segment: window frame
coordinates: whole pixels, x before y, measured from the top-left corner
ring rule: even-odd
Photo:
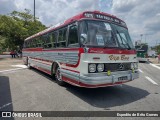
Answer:
[[[73,23],[69,25],[68,24],[67,35],[67,47],[70,47],[68,48],[73,47],[80,47],[79,34],[79,26],[78,22],[75,22]],[[70,27],[72,27],[73,26],[77,26],[77,38],[78,42],[74,44],[69,44],[69,33]]]
[[[58,34],[57,38],[56,47],[59,48],[66,48],[67,46],[67,37],[68,31],[68,27],[64,26],[66,27],[59,28],[61,29],[56,30]],[[59,41],[59,36],[60,38],[59,34],[59,31],[62,31],[62,41]],[[61,43],[62,43],[65,42],[65,46],[64,47],[62,46],[57,45]],[[66,29],[65,36],[65,40],[64,38],[63,34],[64,36],[64,32]]]

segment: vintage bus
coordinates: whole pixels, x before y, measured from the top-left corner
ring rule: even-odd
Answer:
[[[63,22],[49,28],[25,39],[24,43],[23,54],[23,59],[24,63],[28,65],[28,68],[33,67],[50,75],[55,76],[55,79],[59,85],[63,85],[66,83],[81,87],[94,88],[99,87],[112,86],[125,83],[133,80],[139,77],[138,66],[136,55],[136,51],[133,45],[125,22],[115,16],[105,13],[98,11],[85,11]]]
[[[137,60],[140,62],[148,62],[149,61],[148,56],[148,45],[144,43],[140,43],[142,44],[135,45],[135,47],[137,54]]]

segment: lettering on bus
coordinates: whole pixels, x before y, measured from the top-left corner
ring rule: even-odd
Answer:
[[[95,18],[97,19],[101,19],[110,21],[115,22],[119,24],[121,24],[121,25],[126,27],[126,23],[122,21],[121,21],[118,19],[110,17],[105,15],[99,14],[95,14]]]
[[[118,61],[116,60],[128,61],[129,59],[129,57],[125,55],[118,56],[114,55],[110,55],[109,58],[111,60]]]
[[[121,55],[121,60],[123,60],[128,61],[129,59],[129,57],[125,55]]]
[[[99,14],[95,14],[95,18],[100,19],[108,20],[113,21],[119,23],[121,22],[117,19],[107,16]]]

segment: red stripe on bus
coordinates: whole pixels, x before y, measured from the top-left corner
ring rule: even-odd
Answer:
[[[22,50],[25,51],[33,51],[38,52],[39,51],[40,52],[44,49],[42,48],[26,48]]]
[[[48,61],[43,61],[38,59],[30,58],[37,61],[34,62],[36,62],[44,64],[51,66],[53,64],[48,64],[51,62],[47,63],[43,63]]]
[[[78,71],[72,70],[65,68],[60,68],[66,70],[77,73],[81,73]]]
[[[111,83],[103,84],[91,85],[80,82],[79,85],[83,87],[91,88],[104,87],[117,85],[122,84],[130,81],[125,81],[127,82],[121,82]]]
[[[104,48],[89,48],[88,53],[92,53],[103,54],[136,54],[136,50],[124,50],[118,49],[114,48],[116,49]],[[26,48],[28,49],[23,49],[23,51],[36,51],[34,52],[41,51],[76,51],[76,50],[80,52],[78,53],[84,53],[84,49],[82,48],[65,48],[61,49],[63,48],[59,49],[58,48],[56,49],[49,49],[35,48]]]
[[[41,51],[76,51],[77,49],[77,51],[81,48],[60,48],[50,49],[36,48],[25,48],[27,49],[23,49],[23,51],[36,51],[34,52]]]
[[[32,59],[38,60],[46,62],[53,63],[53,61],[41,59],[40,58],[36,58],[30,57]]]
[[[73,83],[79,85],[79,82],[77,81],[64,76],[62,76],[62,80],[66,82],[70,81],[69,82],[69,83]]]
[[[114,48],[116,49],[102,48],[89,48],[88,53],[92,53],[103,54],[136,54],[136,50],[122,50],[118,49]]]
[[[55,49],[43,49],[43,51],[78,51],[80,49],[78,48],[62,48],[58,49],[59,48]]]
[[[51,75],[51,71],[44,69],[40,67],[35,66],[31,66],[37,69],[50,75]]]

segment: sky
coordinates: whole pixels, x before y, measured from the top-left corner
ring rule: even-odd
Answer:
[[[153,46],[159,43],[160,43],[160,0],[35,0],[36,2],[36,17],[38,17],[41,22],[47,26],[50,26],[58,23],[77,14],[86,10],[97,10],[115,15],[125,21],[127,25],[133,42],[138,41],[136,40],[141,40],[141,34],[142,36],[142,42],[146,42],[151,46]],[[0,0],[0,14],[8,14],[10,13],[14,10],[20,11],[24,11],[25,8],[30,9],[33,15],[34,0]]]

